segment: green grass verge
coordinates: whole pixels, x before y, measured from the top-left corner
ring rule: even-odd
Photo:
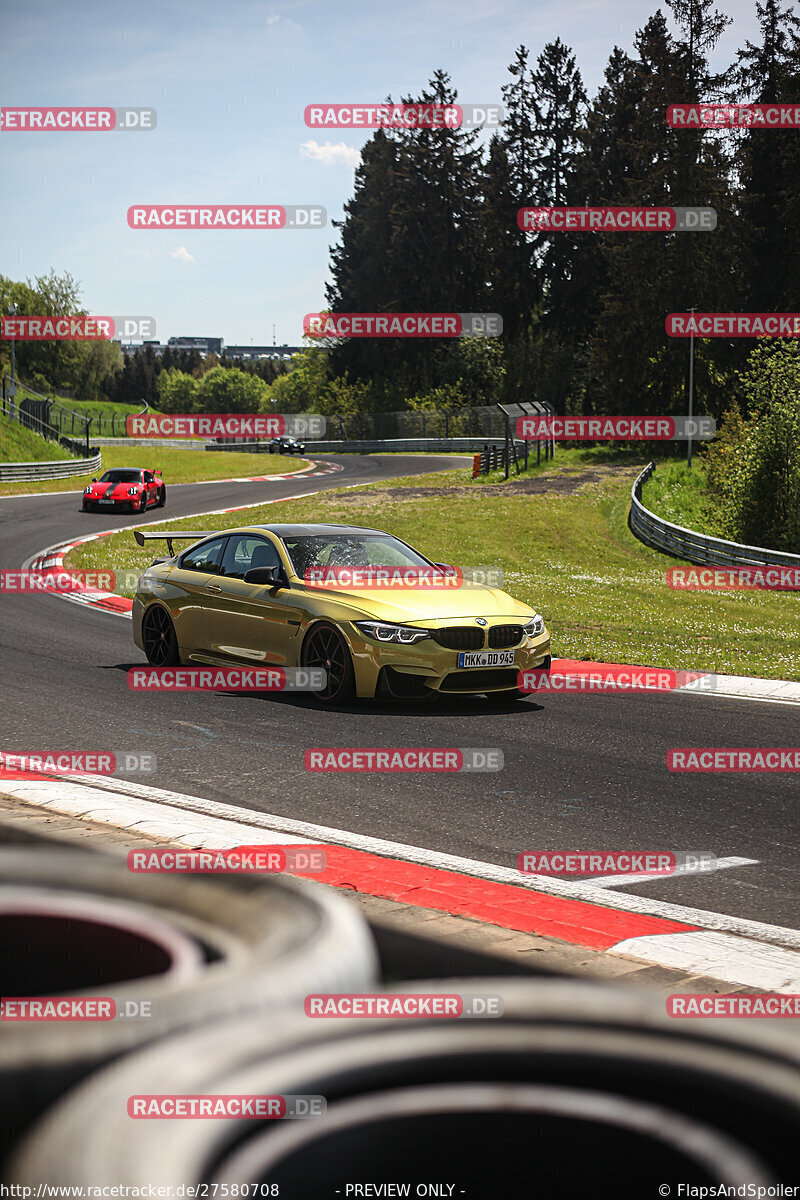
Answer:
[[[660,517],[673,523],[712,536],[723,536],[716,525],[714,500],[708,489],[706,473],[701,461],[696,460],[691,470],[687,468],[685,461],[672,461],[658,464],[655,471],[643,487],[642,500],[645,506]]]
[[[72,457],[68,451],[57,442],[49,441],[36,432],[27,429],[16,421],[0,415],[0,463],[35,462],[63,460]]]
[[[380,487],[321,493],[307,499],[280,502],[232,514],[165,522],[164,527],[214,530],[247,523],[322,521],[360,524],[387,529],[419,548],[432,559],[462,565],[494,565],[504,569],[506,591],[541,610],[551,630],[554,656],[799,680],[800,676],[800,627],[796,596],[789,593],[696,593],[672,591],[666,585],[666,570],[678,562],[643,546],[627,529],[630,488],[639,467],[626,467],[573,495],[507,495],[476,488],[474,495],[455,494],[426,498],[385,498]],[[157,551],[137,548],[130,531],[78,547],[68,558],[74,567],[142,570]],[[449,472],[409,478],[410,487],[448,482]]]
[[[97,476],[112,467],[156,467],[161,469],[167,488],[173,484],[242,477],[290,473],[308,466],[308,460],[264,453],[252,454],[237,452],[211,452],[159,447],[115,446],[101,447],[102,466]],[[91,480],[93,472],[63,480],[10,483],[0,483],[0,495],[10,495],[71,490],[73,486],[78,493]],[[13,461],[32,461],[18,459]]]

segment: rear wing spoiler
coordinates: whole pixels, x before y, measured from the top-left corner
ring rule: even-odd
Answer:
[[[137,529],[133,531],[135,540],[139,546],[144,546],[146,541],[157,540],[166,540],[170,557],[174,556],[173,541],[179,540],[198,541],[221,531],[181,531],[157,533],[145,533]]]

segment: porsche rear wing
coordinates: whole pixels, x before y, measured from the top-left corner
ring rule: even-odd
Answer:
[[[157,533],[146,533],[139,530],[134,530],[134,538],[139,546],[144,546],[146,541],[157,540],[166,540],[170,557],[174,556],[173,541],[179,540],[198,541],[221,531],[181,531]]]

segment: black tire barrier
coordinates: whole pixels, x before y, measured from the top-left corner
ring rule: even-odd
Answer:
[[[534,1195],[587,1197],[596,1194],[601,1163],[621,1163],[637,1195],[645,1195],[667,1178],[733,1186],[770,1183],[760,1164],[729,1139],[697,1121],[690,1121],[661,1107],[590,1090],[504,1083],[465,1082],[375,1093],[341,1101],[324,1119],[289,1122],[247,1141],[241,1149],[219,1164],[208,1186],[224,1197],[245,1183],[275,1186],[281,1195],[323,1197],[345,1195],[347,1183],[370,1180],[404,1180],[413,1196],[419,1183],[444,1180],[469,1196],[488,1197],[516,1193],[526,1179]],[[625,1195],[622,1187],[606,1194]]]
[[[7,1171],[7,1182],[25,1184],[136,1184],[146,1163],[148,1181],[160,1185],[277,1182],[282,1196],[344,1197],[347,1183],[394,1180],[416,1185],[432,1178],[453,1183],[473,1200],[515,1194],[586,1196],[589,1182],[610,1184],[614,1196],[659,1194],[653,1189],[682,1182],[699,1185],[792,1183],[800,1134],[800,1042],[777,1022],[669,1018],[663,1000],[618,987],[575,980],[482,979],[406,983],[397,991],[503,996],[504,1012],[500,1018],[320,1019],[284,1014],[268,1025],[251,1017],[176,1036],[97,1073],[49,1111],[20,1147]],[[127,1112],[128,1097],[168,1093],[186,1095],[321,1095],[327,1100],[327,1115],[302,1121],[132,1119]]]
[[[123,1016],[113,1020],[31,1021],[0,1020],[0,1160],[18,1133],[49,1104],[87,1073],[117,1057],[170,1034],[223,1017],[271,1013],[297,1004],[308,991],[362,989],[375,983],[377,957],[372,937],[357,909],[327,887],[289,877],[132,874],[124,859],[69,849],[0,847],[0,996],[109,996]],[[124,1019],[139,1001],[150,1002],[152,1016],[140,1019]]]

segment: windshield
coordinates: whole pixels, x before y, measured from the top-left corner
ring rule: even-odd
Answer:
[[[334,534],[291,537],[282,539],[296,575],[303,577],[306,572],[316,567],[325,566],[363,567],[368,566],[431,566],[430,561],[398,539],[386,534]]]
[[[142,470],[130,469],[114,469],[106,472],[98,482],[111,483],[139,483],[141,480]]]

